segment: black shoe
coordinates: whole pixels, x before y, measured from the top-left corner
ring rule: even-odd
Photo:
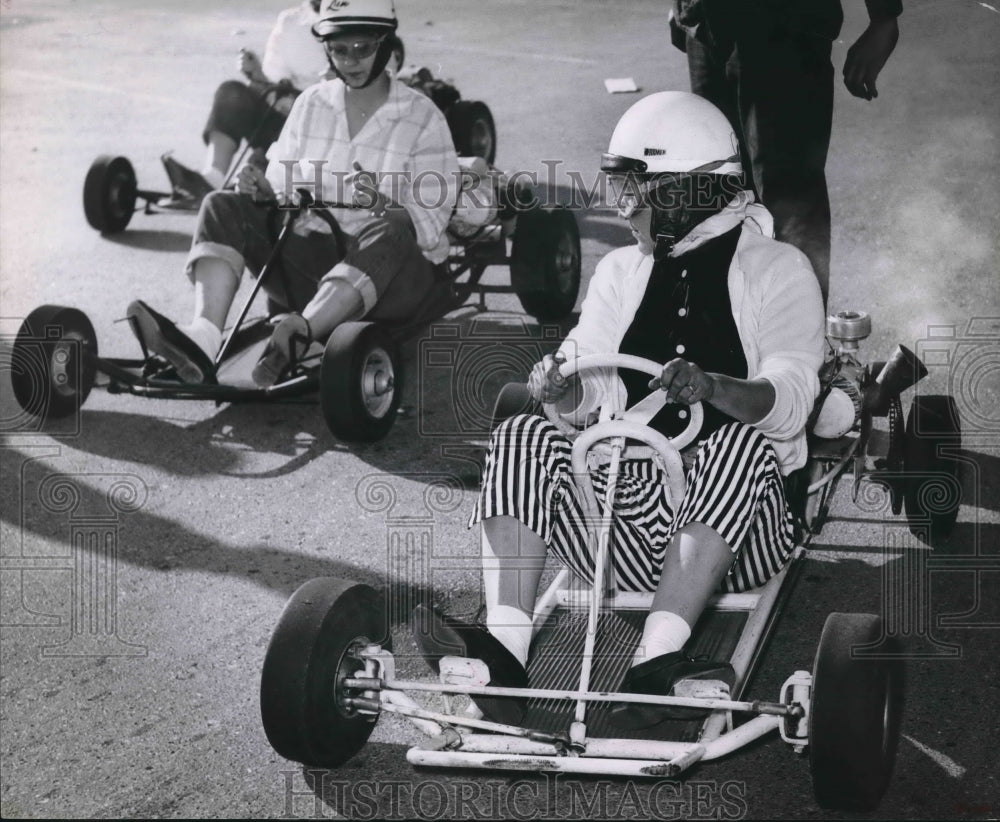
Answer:
[[[455,656],[481,660],[490,670],[490,686],[522,688],[527,687],[527,675],[525,669],[503,644],[489,633],[485,626],[469,624],[419,604],[413,612],[413,632],[417,647],[435,673],[439,672],[440,659],[445,656]],[[505,724],[519,724],[523,719],[526,709],[526,700],[512,697],[473,696],[473,700],[483,713],[485,719]]]
[[[735,672],[731,664],[704,660],[695,660],[682,651],[657,656],[627,670],[619,692],[627,693],[670,696],[677,682],[688,679],[705,680],[720,680],[732,688],[735,682]],[[619,727],[632,730],[651,727],[669,719],[682,720],[703,718],[710,713],[710,709],[679,706],[655,705],[639,703],[616,703],[610,711],[614,721]]]
[[[188,383],[208,383],[212,384],[216,382],[214,364],[197,343],[177,328],[175,324],[152,309],[142,301],[136,300],[129,305],[126,314],[134,333],[149,351],[166,359],[176,370],[180,381]]]

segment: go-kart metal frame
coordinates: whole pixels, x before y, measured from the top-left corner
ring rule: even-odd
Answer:
[[[960,444],[960,425],[951,397],[916,396],[904,429],[899,396],[927,373],[917,358],[901,345],[887,362],[863,366],[857,359],[858,342],[870,334],[870,319],[860,312],[844,312],[827,319],[832,352],[821,374],[823,398],[842,391],[853,411],[848,431],[822,442],[811,436],[809,461],[786,485],[800,543],[789,563],[759,590],[715,596],[694,631],[688,651],[728,658],[736,672],[735,688],[727,694],[724,683],[689,681],[662,697],[615,692],[616,687],[650,606],[653,594],[616,591],[610,583],[611,522],[618,467],[623,456],[654,458],[666,469],[671,497],[682,494],[685,483],[679,451],[699,422],[694,412],[687,432],[670,442],[644,424],[652,415],[603,409],[600,421],[582,433],[571,430],[549,406],[545,414],[573,439],[573,477],[587,478],[588,455],[598,444],[607,451],[609,482],[602,507],[588,481],[578,481],[578,490],[598,525],[587,541],[596,548],[594,581],[584,586],[563,569],[537,601],[533,617],[535,636],[528,666],[528,689],[494,687],[483,662],[455,657],[441,659],[439,680],[404,679],[397,675],[384,596],[369,586],[333,577],[308,580],[289,600],[272,636],[262,669],[260,695],[262,721],[271,745],[281,756],[310,766],[337,767],[361,750],[382,712],[406,716],[428,739],[408,750],[407,760],[417,766],[565,772],[638,777],[674,777],[704,761],[721,758],[774,731],[799,754],[807,751],[816,802],[824,808],[874,810],[889,785],[900,731],[903,689],[903,649],[878,614],[830,613],[819,639],[812,671],[791,671],[774,699],[747,699],[744,692],[801,567],[810,538],[822,528],[834,488],[850,465],[855,469],[854,493],[864,479],[885,484],[915,530],[944,532],[954,524],[961,497],[956,462],[947,460],[947,449]],[[606,708],[617,701],[699,708],[707,717],[687,722],[666,721],[645,733],[616,730]],[[525,699],[529,707],[522,725],[504,724],[470,716],[460,699],[482,695]],[[658,377],[661,364],[622,355],[596,355],[560,364],[563,377],[591,368],[633,368]],[[525,386],[507,386],[498,399],[494,422],[525,409]],[[879,455],[871,435],[875,416],[890,417],[889,450]],[[438,700],[433,708],[413,696]],[[951,486],[942,497],[940,483]]]

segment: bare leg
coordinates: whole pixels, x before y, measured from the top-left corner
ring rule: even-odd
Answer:
[[[326,279],[321,282],[316,295],[300,313],[309,323],[313,338],[323,340],[338,324],[364,316],[364,305],[362,296],[352,284],[342,279]]]
[[[542,572],[545,564],[546,546],[540,537],[511,515],[485,518],[482,523],[482,541],[486,603],[488,611],[498,605],[516,608],[530,615],[533,611]],[[492,583],[490,578],[495,576],[496,582]]]
[[[699,618],[709,599],[718,587],[734,560],[733,550],[715,530],[701,523],[690,523],[677,531],[667,548],[660,580],[654,596],[651,611],[667,611],[677,614],[691,625]]]
[[[238,148],[238,143],[228,135],[220,131],[214,130],[209,133],[205,163],[205,169],[214,169],[224,178],[227,173]]]
[[[733,561],[733,555],[730,546],[724,542],[716,531],[701,523],[690,523],[679,530],[668,544],[660,580],[632,663],[637,665],[644,661],[682,650],[690,636],[692,628]]]
[[[541,538],[511,515],[486,518],[482,523],[483,576],[487,609],[486,624],[489,632],[507,648],[522,665],[526,668],[533,630],[532,617],[540,579],[545,563],[546,547]]]
[[[204,257],[194,263],[195,299],[194,319],[205,318],[220,330],[224,328],[228,313],[238,288],[239,282],[231,267],[220,258]]]

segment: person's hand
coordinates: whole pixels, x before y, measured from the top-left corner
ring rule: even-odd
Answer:
[[[688,405],[711,400],[715,392],[715,381],[696,364],[677,358],[668,362],[664,367],[660,377],[651,379],[648,386],[652,390],[660,388],[665,390],[670,401]]]
[[[287,117],[292,107],[295,98],[291,95],[285,95],[277,98],[272,105],[273,111],[282,116],[283,117]]]
[[[871,100],[878,96],[876,85],[876,79],[896,46],[899,37],[898,22],[894,16],[882,19],[872,20],[866,30],[848,50],[843,70],[844,82],[851,94],[862,99]]]
[[[247,163],[241,168],[237,178],[236,187],[237,192],[251,196],[255,202],[262,202],[277,199],[274,190],[260,167],[251,163]]]
[[[388,206],[388,199],[378,190],[376,174],[363,170],[359,162],[355,161],[353,165],[355,171],[347,177],[345,181],[352,189],[352,205],[357,208],[369,210],[374,217],[384,217]]]
[[[545,355],[542,360],[534,365],[527,382],[528,392],[533,399],[544,404],[552,404],[557,402],[565,396],[569,389],[569,381],[559,373],[559,365],[565,361],[565,357],[558,351],[555,356],[551,355]]]
[[[237,69],[243,74],[252,82],[267,82],[267,78],[263,73],[261,61],[254,51],[246,49],[241,49],[238,58],[237,65]]]

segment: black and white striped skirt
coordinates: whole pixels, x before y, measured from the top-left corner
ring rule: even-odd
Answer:
[[[714,529],[733,549],[735,559],[721,587],[728,592],[744,591],[761,585],[782,568],[794,548],[792,521],[786,505],[778,461],[767,438],[750,425],[730,422],[702,441],[690,468],[686,469],[687,491],[676,511],[671,508],[662,470],[651,460],[622,460],[620,467],[610,545],[618,587],[628,591],[653,591],[657,587],[667,545],[674,533],[688,523],[700,522]],[[515,517],[541,537],[553,553],[581,579],[592,581],[596,546],[587,542],[598,530],[592,521],[590,530],[572,475],[570,442],[546,418],[522,414],[502,422],[493,433],[485,461],[482,491],[469,525],[473,525],[485,518],[505,515]],[[603,502],[608,480],[606,466],[590,471],[598,500]]]

